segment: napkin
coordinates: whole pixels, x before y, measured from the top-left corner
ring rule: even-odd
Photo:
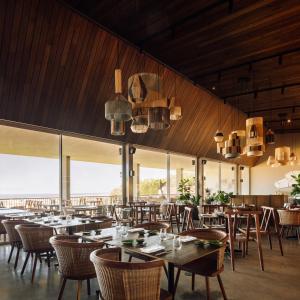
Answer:
[[[139,232],[145,230],[142,228],[131,228],[133,229],[129,229],[128,232],[131,233]]]
[[[149,253],[154,253],[165,249],[165,247],[161,245],[151,245],[153,246],[144,247],[146,248],[141,248],[141,252],[151,254]]]
[[[98,240],[99,239],[103,239],[112,238],[112,235],[111,234],[107,234],[105,235],[100,235],[96,236]]]
[[[197,240],[197,238],[192,236],[181,236],[180,238],[183,243],[189,242],[192,241]]]

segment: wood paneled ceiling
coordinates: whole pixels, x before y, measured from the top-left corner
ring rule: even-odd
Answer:
[[[112,139],[110,132],[110,123],[104,119],[104,103],[113,95],[114,83],[113,76],[117,61],[117,38],[72,10],[60,1],[26,0],[12,0],[8,1],[0,1],[0,119],[4,119],[89,135]],[[123,142],[129,142],[142,145],[165,149],[170,151],[220,159],[216,152],[216,146],[212,138],[218,126],[222,128],[225,134],[238,127],[244,127],[246,115],[229,105],[225,105],[214,95],[159,64],[153,59],[142,54],[135,48],[124,42],[120,42],[120,65],[123,71],[123,89],[126,94],[128,77],[138,71],[155,72],[159,71],[165,86],[166,96],[174,95],[174,81],[177,81],[177,98],[183,109],[183,119],[173,124],[170,129],[156,132],[152,131],[140,135],[131,133],[127,123],[127,136],[113,139]],[[97,10],[112,14],[118,1],[101,1]],[[241,158],[235,162],[252,165],[253,159]],[[129,28],[136,27],[128,19],[123,25]],[[144,5],[151,9],[152,1],[146,1]],[[123,6],[125,2],[131,7],[132,1],[120,1]],[[222,111],[222,119],[218,118],[218,111]],[[168,51],[179,53],[175,47]],[[151,29],[156,32],[158,24]],[[154,23],[153,19],[148,19],[150,23]],[[89,2],[96,5],[97,1]]]
[[[195,1],[175,0],[171,1],[137,0],[105,0],[101,1],[93,0],[63,0],[64,3],[135,44],[137,46],[188,77],[194,82],[203,86],[210,90],[221,98],[243,110],[248,115],[263,115],[267,123],[277,132],[287,132],[300,131],[300,0],[225,0],[209,0]],[[292,119],[291,125],[286,123],[286,119]]]

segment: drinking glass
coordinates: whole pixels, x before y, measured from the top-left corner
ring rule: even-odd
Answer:
[[[163,229],[160,229],[160,233],[159,236],[161,241],[165,240],[167,237],[167,232],[165,228],[161,228]]]
[[[180,250],[182,246],[182,242],[180,236],[174,236],[173,242],[173,246],[174,250]]]
[[[127,226],[122,226],[120,231],[122,238],[125,238],[126,237],[128,233],[128,229]]]

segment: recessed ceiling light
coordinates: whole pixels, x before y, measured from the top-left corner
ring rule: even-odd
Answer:
[[[216,90],[216,87],[214,86],[212,86],[212,90]]]

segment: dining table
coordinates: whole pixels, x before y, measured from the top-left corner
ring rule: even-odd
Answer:
[[[29,222],[40,225],[46,227],[53,228],[56,233],[61,229],[66,229],[69,235],[73,234],[74,230],[74,228],[81,225],[98,223],[102,223],[104,221],[102,220],[94,220],[87,218],[78,218],[76,217],[71,219],[59,217],[46,217],[38,218],[27,220]]]
[[[10,219],[15,219],[31,217],[35,216],[35,213],[23,209],[9,208],[0,208],[0,217],[4,217]]]
[[[123,240],[136,240],[140,238],[140,233],[145,231],[144,230],[141,223],[141,228],[135,228],[129,229],[126,236],[122,235],[122,230],[115,227],[103,229],[100,234],[96,235],[95,232],[87,235],[84,233],[77,233],[85,241],[95,242],[96,241],[103,241],[107,246],[114,247],[120,247],[128,254],[132,254],[137,257],[141,258],[145,257],[145,260],[154,259],[163,259],[168,266],[168,291],[174,296],[174,273],[175,267],[180,267],[184,265],[198,260],[215,252],[219,251],[219,248],[213,246],[206,248],[195,244],[196,238],[187,242],[182,242],[181,250],[174,249],[173,244],[174,234],[168,233],[163,241],[159,234],[151,235],[147,237],[144,237],[144,245],[136,245],[136,242],[131,245],[125,244]],[[159,249],[161,250],[148,253],[145,252],[145,249],[150,247]]]

